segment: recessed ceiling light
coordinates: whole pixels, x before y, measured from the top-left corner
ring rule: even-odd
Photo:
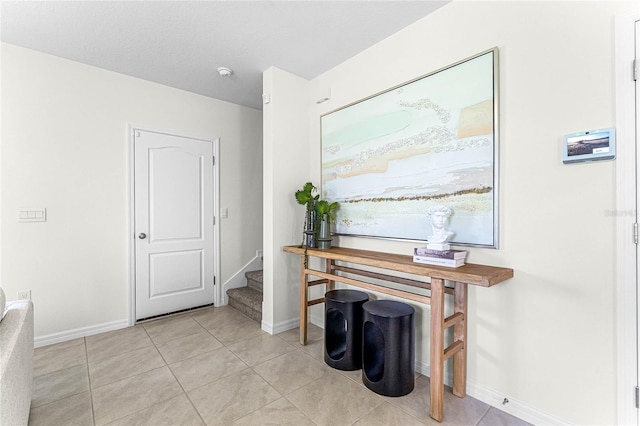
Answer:
[[[225,67],[218,67],[217,70],[220,76],[226,78],[230,77],[233,73],[233,70],[229,68]]]

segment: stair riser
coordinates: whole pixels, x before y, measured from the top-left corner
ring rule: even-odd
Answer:
[[[245,273],[247,287],[242,287],[238,289],[231,289],[226,292],[229,298],[229,305],[246,315],[250,318],[260,323],[262,318],[262,299],[263,287],[262,283],[263,277],[263,270],[249,271]]]
[[[261,292],[263,291],[263,270],[258,270],[256,271],[249,271],[245,273],[245,275],[248,287],[249,287]]]
[[[262,281],[258,281],[247,277],[247,283],[248,287],[252,288],[258,291],[263,292],[263,285]]]
[[[262,316],[261,312],[254,309],[238,300],[234,298],[229,298],[229,305],[236,309],[248,317],[257,322],[261,323]]]
[[[248,307],[249,308],[258,312],[261,312],[261,301],[260,303],[255,301],[247,300],[239,297],[229,296],[229,302],[233,301],[235,303],[239,305],[243,305]]]

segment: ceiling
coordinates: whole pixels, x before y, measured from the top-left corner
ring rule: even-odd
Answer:
[[[0,12],[1,41],[210,97],[258,109],[262,108],[262,72],[272,65],[307,79],[312,79],[444,5],[448,1],[370,1],[104,1],[2,1]],[[221,66],[232,68],[233,74],[228,78],[221,78],[216,71]]]

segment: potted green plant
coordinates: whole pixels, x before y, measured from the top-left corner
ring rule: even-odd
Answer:
[[[301,205],[306,206],[305,222],[303,232],[303,244],[314,249],[316,246],[316,210],[315,208],[318,201],[319,195],[313,195],[318,189],[310,182],[308,182],[303,185],[302,189],[295,192],[295,200]]]
[[[339,206],[338,202],[329,203],[327,200],[318,200],[315,205],[315,209],[319,223],[319,230],[317,240],[318,248],[323,249],[327,249],[331,248],[331,231],[330,227],[331,221],[335,221],[335,217],[334,212]]]

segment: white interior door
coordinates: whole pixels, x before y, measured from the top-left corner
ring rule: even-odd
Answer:
[[[636,373],[636,407],[637,411],[636,424],[640,425],[640,347],[638,346],[640,343],[640,290],[639,286],[640,268],[640,251],[636,244],[636,331],[637,335],[636,344],[636,362],[637,366]],[[635,107],[636,151],[636,224],[638,223],[638,209],[640,201],[640,120],[640,82],[637,75],[635,82],[635,99],[636,103]],[[640,66],[640,21],[635,21],[635,61],[634,65],[637,71]]]
[[[213,148],[212,142],[141,130],[134,130],[134,191],[135,269],[135,316],[137,320],[163,314],[214,303],[214,215]]]
[[[616,179],[616,297],[617,301],[616,306],[617,328],[616,332],[617,406],[617,424],[640,426],[640,411],[637,404],[640,362],[639,358],[640,324],[638,314],[640,306],[638,287],[638,277],[640,262],[637,239],[633,234],[638,225],[638,208],[640,197],[640,158],[637,154],[640,150],[640,84],[634,76],[634,65],[639,65],[640,55],[640,6],[615,16],[615,120],[618,139],[615,165]]]

